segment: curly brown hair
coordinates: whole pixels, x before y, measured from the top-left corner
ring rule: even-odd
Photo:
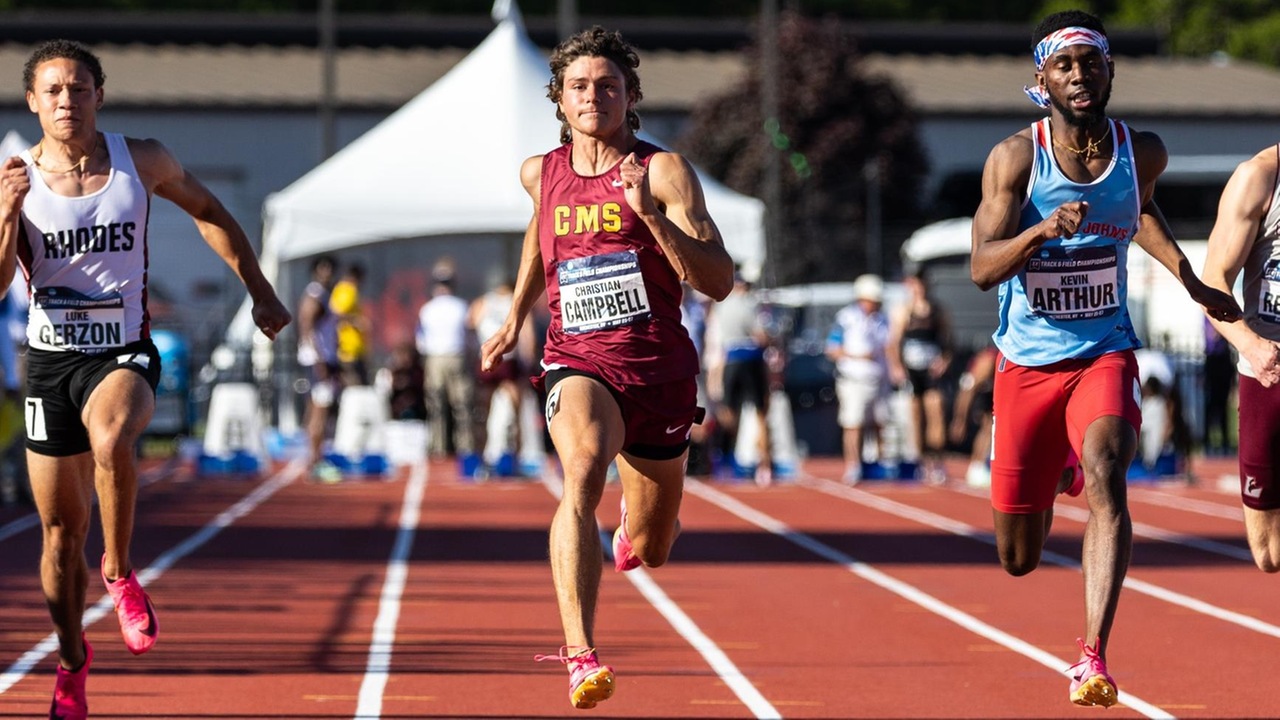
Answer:
[[[35,69],[44,62],[57,59],[68,59],[83,65],[89,70],[94,79],[95,87],[102,88],[105,82],[105,75],[99,58],[85,46],[77,42],[63,39],[57,39],[44,42],[35,49],[26,61],[23,71],[24,89],[29,92],[34,90]]]
[[[565,116],[558,106],[563,94],[565,69],[580,57],[602,57],[614,63],[622,72],[629,100],[633,107],[627,111],[628,126],[634,132],[640,129],[640,119],[633,106],[643,98],[638,72],[639,58],[634,47],[624,40],[620,32],[607,30],[599,26],[594,26],[562,41],[551,53],[549,64],[552,76],[547,87],[547,97],[557,105],[556,116],[561,122],[560,139],[563,145],[569,143],[572,137],[570,127]]]

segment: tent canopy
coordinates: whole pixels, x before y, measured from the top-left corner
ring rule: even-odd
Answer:
[[[16,130],[10,130],[0,141],[0,161],[4,160],[17,155],[32,146]]]
[[[529,39],[519,18],[513,10],[474,51],[444,76],[388,118],[290,186],[268,198],[265,209],[267,226],[264,251],[283,261],[359,245],[394,239],[481,232],[524,232],[531,214],[531,203],[518,179],[521,161],[553,148],[561,126],[545,93],[549,75],[546,58]],[[763,259],[763,204],[700,175],[710,212],[719,225],[731,254],[743,265],[758,268]]]
[[[385,120],[283,190],[268,197],[264,207],[263,267],[273,280],[283,262],[322,253],[395,240],[487,233],[524,234],[533,206],[519,179],[519,166],[527,158],[554,148],[561,128],[545,92],[550,75],[545,57],[528,37],[517,10],[507,8],[494,31],[453,69]],[[709,211],[719,227],[729,252],[749,276],[757,276],[764,259],[763,203],[728,189],[705,175],[700,175]],[[246,340],[253,328],[243,307],[229,336]]]

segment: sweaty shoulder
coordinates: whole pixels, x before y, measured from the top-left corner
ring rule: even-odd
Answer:
[[[650,171],[660,176],[668,177],[689,174],[693,172],[691,163],[680,154],[668,151],[656,151],[649,161]]]
[[[181,177],[184,171],[174,155],[159,140],[149,139],[126,138],[127,145],[143,185],[150,191],[159,185]]]
[[[520,171],[521,183],[536,203],[540,197],[540,183],[544,156],[543,155],[532,156],[523,161]]]
[[[1142,182],[1152,182],[1163,173],[1168,163],[1168,152],[1162,140],[1156,133],[1148,131],[1138,131],[1130,128],[1135,162],[1137,164]]]
[[[1034,158],[1034,141],[1030,127],[1025,129],[1007,138],[996,145],[989,154],[985,172],[992,179],[1002,185],[1024,188],[1029,178]]]
[[[1034,139],[1030,128],[1025,128],[1019,132],[1004,139],[993,148],[990,155],[993,159],[1006,163],[1026,163],[1029,167],[1034,154]]]
[[[1271,145],[1238,165],[1235,174],[1239,175],[1252,182],[1264,182],[1268,184],[1275,182],[1277,174],[1280,169],[1280,160],[1277,146]]]

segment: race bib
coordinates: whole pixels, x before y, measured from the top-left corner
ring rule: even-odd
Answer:
[[[651,317],[651,309],[637,255],[634,250],[563,260],[557,267],[562,327],[566,333],[579,334],[627,325]]]
[[[36,289],[29,309],[28,340],[30,346],[43,350],[56,351],[72,350],[93,353],[118,348],[126,344],[124,336],[124,299],[117,294],[102,298],[91,298],[69,288],[52,287]]]
[[[1280,324],[1280,260],[1272,259],[1265,264],[1259,291],[1258,318],[1268,322]]]
[[[1084,248],[1067,251],[1059,248],[1047,249],[1044,256],[1031,258],[1027,263],[1025,287],[1028,303],[1033,315],[1064,321],[1088,319],[1114,314],[1119,308],[1118,256],[1114,247]]]

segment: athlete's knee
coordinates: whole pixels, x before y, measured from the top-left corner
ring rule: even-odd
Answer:
[[[638,532],[631,540],[633,554],[640,559],[645,566],[652,568],[660,567],[668,561],[673,544],[671,538],[663,537],[661,533],[647,532]]]
[[[1253,554],[1256,566],[1264,573],[1272,574],[1280,572],[1280,555],[1268,548],[1255,549]]]
[[[45,526],[43,551],[46,557],[52,560],[57,567],[68,567],[82,558],[86,544],[88,532],[88,522],[82,527],[60,523]]]
[[[1026,575],[1033,571],[1037,568],[1041,558],[1040,548],[1030,546],[1025,543],[1010,542],[998,544],[998,553],[1001,565],[1005,572],[1011,576],[1018,577]]]
[[[569,453],[566,458],[562,454],[562,469],[566,482],[585,482],[591,485],[599,484],[592,481],[602,481],[606,476],[612,459],[599,452],[593,452],[586,448],[580,448],[577,452]]]
[[[106,425],[100,427],[90,438],[91,451],[96,466],[104,471],[112,472],[133,462],[135,445],[138,438],[121,426]]]
[[[1006,573],[1015,577],[1025,576],[1035,570],[1038,566],[1040,559],[1039,554],[1033,556],[1027,555],[1001,555],[1001,564]]]

